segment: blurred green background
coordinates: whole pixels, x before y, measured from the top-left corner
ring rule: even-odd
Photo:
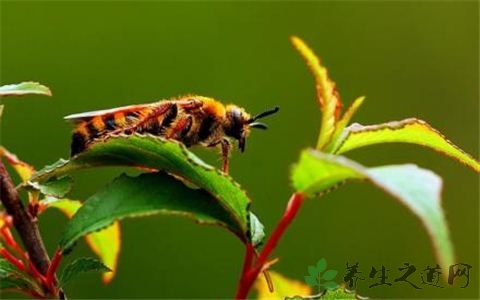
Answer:
[[[1,84],[33,80],[48,85],[53,91],[53,98],[33,96],[7,99],[1,129],[1,143],[22,158],[40,168],[68,155],[71,127],[61,119],[67,114],[153,101],[181,94],[196,93],[235,103],[254,113],[275,105],[282,107],[280,113],[268,119],[269,132],[253,131],[244,154],[235,153],[231,160],[231,174],[246,189],[253,200],[253,209],[270,232],[283,212],[290,193],[289,172],[301,149],[315,144],[319,121],[312,76],[289,42],[289,36],[295,34],[305,39],[322,58],[347,105],[357,96],[366,95],[367,99],[354,121],[369,124],[412,117],[425,119],[466,151],[478,157],[479,116],[478,1],[448,2],[268,2],[113,2],[1,1]],[[357,262],[366,278],[372,266],[388,268],[390,282],[401,274],[396,270],[406,262],[417,265],[417,272],[408,279],[421,283],[420,271],[435,264],[434,252],[425,231],[418,220],[407,209],[372,186],[353,182],[323,198],[308,201],[274,253],[280,260],[273,269],[302,282],[308,267],[325,257],[329,269],[339,270],[336,280],[342,280],[346,262]],[[66,289],[71,298],[230,298],[234,295],[243,259],[243,246],[234,236],[222,228],[199,226],[186,219],[156,216],[147,218],[125,220],[122,224],[122,249],[117,276],[110,285],[103,286],[97,274],[85,275],[73,281]],[[444,178],[443,200],[458,261],[472,265],[469,287],[461,289],[461,283],[442,289],[427,286],[417,291],[405,283],[394,283],[392,287],[367,288],[374,280],[358,281],[359,293],[375,298],[479,298],[479,188],[478,175],[458,163],[427,150],[407,145],[386,145],[357,150],[347,155],[367,166],[412,162],[433,170]],[[75,174],[76,184],[71,196],[83,200],[124,170],[103,169]],[[41,228],[49,250],[53,252],[66,221],[61,214],[53,211],[41,218]],[[216,151],[193,150],[212,164],[220,164]],[[93,255],[82,240],[69,258]]]

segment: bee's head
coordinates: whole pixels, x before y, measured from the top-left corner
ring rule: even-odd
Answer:
[[[239,141],[239,149],[243,152],[245,148],[245,141],[249,134],[251,128],[267,129],[267,125],[263,123],[256,121],[265,117],[275,113],[279,111],[278,107],[268,110],[251,117],[244,109],[234,105],[228,105],[226,108],[226,115],[227,121],[224,126],[224,130],[226,135],[234,138]]]

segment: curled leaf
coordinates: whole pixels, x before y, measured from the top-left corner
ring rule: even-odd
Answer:
[[[250,239],[251,241],[253,246],[256,247],[260,246],[263,242],[265,237],[264,227],[262,223],[261,223],[256,215],[251,212],[250,213],[250,220],[249,224],[250,232]]]
[[[73,179],[69,176],[60,177],[62,178],[47,181],[41,184],[37,182],[29,182],[25,185],[30,189],[39,190],[44,195],[57,198],[60,198],[66,195],[71,190],[73,183]]]
[[[21,82],[23,83],[0,86],[0,96],[9,96],[13,95],[20,96],[18,95],[37,94],[42,95],[51,96],[52,94],[49,88],[36,82]]]
[[[322,116],[320,132],[316,149],[323,149],[331,139],[335,128],[336,120],[339,118],[342,107],[342,103],[334,82],[329,78],[327,70],[321,63],[319,58],[315,54],[311,48],[301,39],[295,36],[291,36],[291,42],[298,51],[306,62],[310,70],[314,77],[316,85],[317,97],[322,114]]]
[[[348,108],[344,114],[341,118],[335,125],[335,129],[331,139],[329,143],[326,148],[326,153],[331,153],[334,148],[335,150],[335,146],[339,141],[339,139],[343,132],[345,128],[349,123],[351,119],[356,112],[360,107],[363,104],[365,97],[360,97],[354,100],[354,101]]]
[[[112,271],[98,260],[91,258],[78,258],[66,267],[65,268],[59,278],[59,282],[58,287],[64,287],[71,279],[79,274],[89,272],[107,272]]]
[[[111,225],[115,221],[130,217],[146,216],[155,214],[178,215],[189,217],[200,223],[220,225],[230,230],[242,239],[246,238],[245,233],[242,228],[243,224],[236,223],[236,219],[232,217],[232,212],[227,210],[213,197],[203,189],[192,189],[187,187],[182,183],[171,176],[162,172],[160,173],[147,173],[134,177],[123,175],[85,201],[83,205],[68,224],[61,238],[59,245],[64,251],[70,249],[78,238]]]
[[[459,161],[477,172],[480,172],[480,163],[471,156],[450,141],[437,130],[424,121],[414,118],[411,118],[400,121],[395,121],[382,124],[365,126],[355,123],[346,128],[333,152],[338,154],[366,146],[384,143],[407,143],[419,145],[432,149],[446,155]]]
[[[213,205],[222,210],[222,216],[228,216],[228,219],[222,219],[230,230],[236,234],[244,242],[251,238],[248,218],[249,214],[248,209],[250,201],[246,194],[232,178],[225,174],[206,164],[196,156],[185,148],[184,144],[171,140],[166,140],[159,137],[148,135],[132,135],[130,136],[116,136],[92,145],[89,149],[68,161],[62,160],[51,166],[46,167],[35,174],[31,181],[42,182],[80,169],[104,166],[127,166],[144,167],[152,169],[160,169],[189,182],[208,194],[215,199]],[[182,184],[182,188],[190,193],[190,189]],[[146,194],[145,197],[156,197],[156,194]],[[195,199],[196,195],[191,195],[184,198]],[[119,180],[130,182],[124,178]],[[153,186],[151,190],[158,190]],[[173,182],[169,178],[167,182]],[[179,191],[179,186],[175,185]],[[112,223],[111,219],[108,224]],[[148,183],[154,185],[156,183]]]
[[[294,187],[299,191],[311,196],[324,192],[341,182],[346,180],[357,179],[367,180],[392,196],[404,205],[420,219],[428,232],[441,265],[451,265],[454,261],[453,245],[450,238],[446,220],[441,204],[441,197],[442,181],[440,177],[431,171],[420,168],[413,164],[384,166],[372,168],[366,168],[342,156],[332,155],[313,150],[307,150],[302,152],[300,160],[293,170],[292,179]]]
[[[0,147],[0,157],[4,157],[17,173],[21,179],[25,182],[29,180],[31,176],[35,173],[35,171],[34,167],[22,161],[14,154],[10,152],[5,148],[1,146]]]
[[[4,157],[8,163],[12,166],[24,184],[22,187],[28,186],[27,182],[35,172],[35,168],[32,166],[21,160],[14,154],[10,152],[4,147],[0,146],[0,158]],[[28,192],[29,203],[37,203],[39,195],[38,191],[32,190]]]

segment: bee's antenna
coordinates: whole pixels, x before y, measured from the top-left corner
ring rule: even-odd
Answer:
[[[265,130],[269,128],[268,127],[266,124],[259,122],[254,122],[249,124],[249,127],[253,128],[257,128]]]
[[[257,120],[265,117],[275,113],[279,111],[279,107],[275,107],[271,109],[256,115],[251,119],[249,123],[251,123]],[[261,123],[256,123],[259,124],[263,124]],[[259,126],[258,128],[260,128]]]

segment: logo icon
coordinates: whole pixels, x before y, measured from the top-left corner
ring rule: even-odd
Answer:
[[[305,281],[308,285],[313,286],[318,286],[318,292],[321,292],[322,287],[329,291],[335,290],[339,287],[338,284],[333,281],[329,281],[334,279],[338,272],[335,270],[326,270],[327,266],[327,261],[323,258],[317,262],[316,267],[312,266],[308,266],[308,271],[310,275],[305,277]]]

